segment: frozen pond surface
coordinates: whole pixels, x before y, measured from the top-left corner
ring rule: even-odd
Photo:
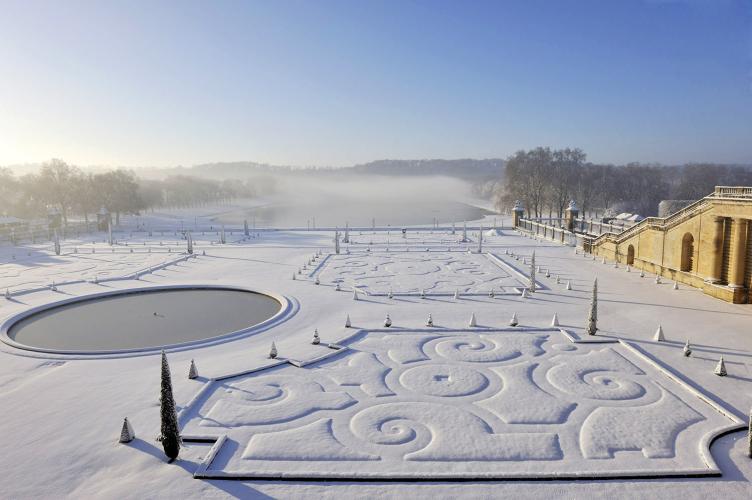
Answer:
[[[396,227],[414,225],[431,225],[436,218],[440,223],[455,222],[478,219],[492,212],[460,202],[445,200],[414,202],[407,204],[404,200],[384,201],[365,200],[357,203],[337,203],[327,199],[319,202],[307,201],[291,205],[277,204],[225,213],[216,217],[216,223],[242,224],[244,219],[252,220],[254,216],[258,227],[305,227],[315,219],[316,227],[344,226],[346,221],[353,227],[371,227],[374,218],[377,225]]]
[[[51,308],[23,319],[11,327],[8,333],[9,337],[20,344],[43,349],[90,351],[146,348],[202,340],[241,330],[259,323],[275,315],[282,306],[276,299],[262,294],[232,289],[206,289],[196,288],[149,291],[121,294],[82,301]]]

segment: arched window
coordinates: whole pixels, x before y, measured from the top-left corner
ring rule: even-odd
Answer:
[[[627,257],[627,265],[634,265],[634,255],[635,253],[633,244],[628,246]]]
[[[686,233],[682,239],[681,262],[680,270],[684,272],[693,272],[694,248],[694,238],[691,233]]]

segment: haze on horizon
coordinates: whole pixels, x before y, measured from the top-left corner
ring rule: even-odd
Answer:
[[[591,161],[617,163],[637,161],[673,164],[689,162],[752,163],[752,8],[747,1],[672,0],[547,2],[346,1],[214,2],[188,1],[131,2],[0,0],[0,165],[35,163],[57,157],[78,165],[130,166],[169,166],[243,160],[282,165],[345,166],[385,158],[504,158],[520,149],[540,146],[583,148]]]

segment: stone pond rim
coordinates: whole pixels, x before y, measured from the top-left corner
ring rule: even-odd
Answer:
[[[151,354],[162,349],[177,349],[197,347],[230,341],[266,330],[289,318],[297,309],[297,302],[279,294],[230,285],[213,285],[193,284],[156,286],[95,293],[37,306],[7,318],[0,327],[0,340],[15,348],[49,354],[86,356]]]

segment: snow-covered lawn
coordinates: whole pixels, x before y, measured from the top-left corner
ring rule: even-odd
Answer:
[[[548,477],[651,476],[713,473],[718,471],[701,443],[737,421],[724,415],[647,360],[638,351],[620,343],[594,344],[573,343],[557,329],[450,329],[360,331],[345,347],[324,360],[300,368],[286,363],[261,372],[218,379],[185,414],[184,436],[227,436],[201,477],[269,477],[278,476],[332,478],[507,477]]]
[[[318,274],[321,283],[331,285],[339,284],[348,289],[356,288],[370,295],[386,295],[391,291],[396,295],[425,293],[426,295],[439,294],[487,294],[492,291],[498,293],[517,294],[520,287],[527,286],[523,277],[503,263],[486,255],[458,251],[387,251],[382,250],[369,252],[360,251],[346,255],[331,255],[312,275]]]
[[[167,351],[185,444],[177,463],[168,465],[154,436],[159,432],[159,356],[68,356],[31,353],[0,344],[0,405],[3,409],[0,498],[92,498],[302,496],[332,497],[591,496],[742,497],[749,495],[752,461],[745,457],[746,435],[739,430],[710,443],[711,436],[731,426],[740,429],[752,402],[751,306],[724,303],[685,286],[678,289],[575,254],[572,248],[525,238],[505,228],[502,235],[484,237],[484,254],[475,254],[477,231],[469,231],[470,243],[458,243],[462,228],[402,235],[349,233],[354,241],[333,255],[332,232],[270,231],[246,240],[237,226],[222,245],[216,233],[194,234],[196,258],[159,268],[184,257],[185,243],[173,234],[118,233],[115,253],[98,235],[97,240],[65,241],[58,257],[49,244],[0,249],[0,290],[27,290],[7,300],[0,296],[0,320],[67,298],[154,285],[214,284],[273,291],[296,303],[295,311],[274,327],[225,342]],[[592,282],[597,275],[599,284],[599,331],[595,340],[584,333]],[[453,478],[556,477],[597,478],[578,481],[452,482]],[[513,291],[526,284],[533,250],[540,268],[538,291],[527,299]],[[308,482],[200,479],[236,473],[242,477],[296,476]],[[124,416],[133,424],[137,440],[125,445],[117,443]],[[717,377],[712,371],[723,354],[729,376]],[[320,248],[324,253],[300,275],[296,273]],[[187,379],[191,359],[195,359],[200,377]],[[657,343],[652,336],[660,323],[667,339]],[[450,478],[447,482],[415,484],[415,479]],[[267,357],[272,340],[280,351],[277,360]],[[151,266],[159,271],[132,279],[134,273]],[[687,338],[694,349],[691,358],[681,354]],[[407,483],[360,482],[402,477]],[[357,479],[328,485],[325,477]],[[549,325],[555,312],[564,332]],[[353,300],[352,285],[368,292]],[[318,329],[321,345],[311,345],[313,330]],[[394,320],[392,328],[383,328],[386,313]],[[521,326],[507,326],[514,312]],[[654,477],[636,482],[623,476]],[[47,287],[53,280],[59,284],[57,293]],[[109,281],[92,284],[94,275]],[[670,477],[689,473],[702,478]],[[353,328],[343,327],[349,313]],[[478,326],[467,326],[472,313]],[[435,326],[425,326],[430,313]]]

